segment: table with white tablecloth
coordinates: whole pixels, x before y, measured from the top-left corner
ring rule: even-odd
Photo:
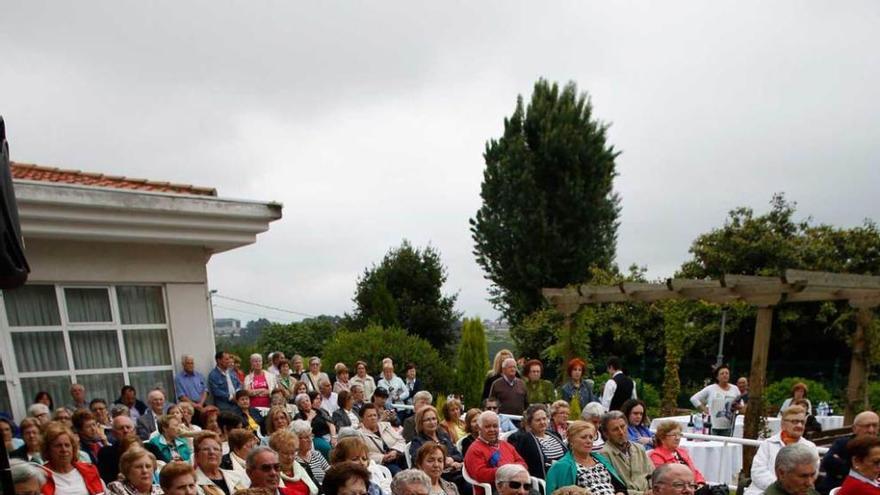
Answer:
[[[687,449],[696,467],[710,484],[736,484],[737,477],[742,467],[742,445],[717,441],[691,441],[683,439],[680,446]]]
[[[674,416],[672,417],[657,418],[651,421],[650,429],[655,432],[657,427],[661,422],[668,421],[674,421],[680,424],[683,432],[688,432],[687,426],[691,418],[690,416]],[[767,428],[769,429],[771,435],[777,433],[781,430],[781,422],[780,418],[774,417],[765,418]],[[733,436],[737,438],[743,438],[744,416],[737,415]]]
[[[823,431],[827,430],[836,429],[844,427],[844,416],[832,415],[834,416],[815,416],[815,419],[821,424]]]

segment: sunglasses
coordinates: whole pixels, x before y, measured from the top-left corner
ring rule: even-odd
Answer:
[[[527,490],[531,488],[531,483],[529,482],[526,483],[518,481],[507,481],[506,484],[511,488],[515,490],[525,489]]]
[[[273,464],[263,464],[258,467],[259,470],[263,472],[268,473],[274,471],[281,471],[281,465],[280,463],[277,463]]]

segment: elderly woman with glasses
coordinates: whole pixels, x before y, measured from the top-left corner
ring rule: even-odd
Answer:
[[[416,434],[410,444],[410,459],[416,459],[419,451],[423,445],[431,443],[442,445],[446,453],[444,460],[444,479],[459,484],[463,484],[462,469],[463,457],[446,432],[439,425],[439,419],[436,408],[432,406],[425,406],[415,414],[415,424]]]
[[[680,446],[682,435],[682,430],[681,425],[673,421],[665,421],[659,424],[655,433],[653,442],[655,447],[648,452],[649,457],[656,468],[662,465],[674,463],[686,465],[693,473],[695,482],[699,485],[705,484],[705,479],[701,472],[695,466],[687,450]]]
[[[606,495],[627,494],[626,485],[609,460],[601,454],[593,451],[593,443],[597,434],[597,429],[592,423],[584,421],[576,421],[569,426],[568,437],[570,449],[562,458],[551,466],[547,473],[546,485],[547,493],[553,493],[557,488],[574,485],[589,489],[592,495]]]
[[[232,471],[221,469],[222,449],[220,436],[212,431],[203,431],[194,438],[194,464],[196,476],[196,483],[205,495],[218,495],[231,494],[238,490],[248,488],[249,480],[241,477]]]

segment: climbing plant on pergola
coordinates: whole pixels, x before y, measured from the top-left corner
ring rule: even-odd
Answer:
[[[726,274],[720,280],[690,279],[668,279],[666,283],[641,283],[625,282],[615,285],[586,285],[564,288],[546,288],[541,292],[554,308],[566,317],[566,324],[570,331],[572,315],[585,305],[615,303],[650,303],[666,300],[686,300],[725,304],[740,302],[757,307],[750,376],[749,404],[745,419],[744,438],[758,439],[761,417],[765,412],[764,397],[769,347],[774,308],[779,305],[789,303],[844,300],[857,310],[856,325],[852,335],[852,352],[848,383],[844,423],[850,424],[858,410],[867,406],[868,351],[865,336],[872,323],[875,308],[880,305],[880,276],[857,275],[794,270],[786,270],[782,277],[749,276]],[[743,468],[748,473],[755,448],[744,448]]]

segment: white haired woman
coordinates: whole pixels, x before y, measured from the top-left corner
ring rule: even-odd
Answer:
[[[582,410],[580,419],[592,423],[595,428],[595,437],[593,441],[593,451],[596,452],[600,451],[604,446],[605,442],[599,431],[599,427],[602,416],[606,413],[604,408],[599,402],[593,402],[586,405]]]
[[[296,435],[299,441],[296,456],[297,461],[309,466],[312,475],[318,485],[322,485],[325,473],[330,466],[326,458],[314,448],[313,441],[314,439],[311,425],[308,421],[302,420],[296,420],[291,424],[290,428]]]
[[[263,360],[261,354],[255,353],[250,356],[251,371],[245,378],[244,383],[244,387],[250,397],[250,406],[256,408],[270,408],[270,394],[276,387],[275,375],[267,372],[263,370]]]

